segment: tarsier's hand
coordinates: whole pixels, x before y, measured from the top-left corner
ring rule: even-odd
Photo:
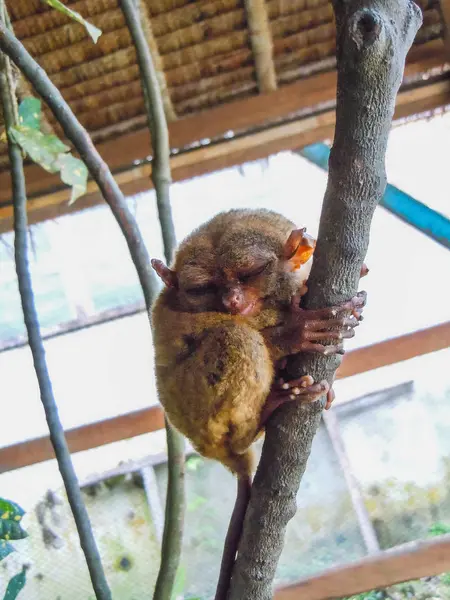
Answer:
[[[272,413],[281,405],[288,401],[292,401],[296,400],[302,403],[310,403],[316,401],[325,395],[327,399],[325,410],[330,408],[335,396],[333,389],[325,379],[317,384],[311,376],[306,375],[294,380],[286,381],[282,378],[276,378],[272,385],[271,391],[266,401],[261,417],[261,427],[263,427]]]
[[[355,336],[354,330],[362,319],[362,312],[366,302],[366,292],[362,291],[349,301],[340,306],[314,310],[300,308],[300,295],[293,296],[291,310],[288,320],[285,324],[285,331],[292,341],[292,353],[303,352],[315,352],[327,355],[344,353],[343,340]],[[320,342],[336,340],[336,344],[326,345]]]

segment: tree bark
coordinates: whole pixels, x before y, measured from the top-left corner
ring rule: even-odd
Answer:
[[[318,238],[305,306],[312,309],[341,304],[355,295],[359,282],[359,274],[367,250],[373,213],[385,190],[385,152],[397,94],[402,78],[406,56],[422,20],[419,8],[410,0],[334,0],[337,32],[337,68],[338,72],[336,130],[329,163],[329,177],[323,205]],[[323,400],[309,405],[287,404],[279,409],[268,423],[261,460],[255,478],[229,594],[229,600],[267,600],[272,598],[272,583],[283,545],[286,525],[296,512],[296,496],[310,452],[312,442],[320,421],[323,404]],[[317,380],[327,379],[331,383],[341,359],[337,356],[300,355],[289,361],[288,372],[294,377],[309,373]]]

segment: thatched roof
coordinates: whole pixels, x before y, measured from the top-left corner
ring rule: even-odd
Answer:
[[[171,122],[235,101],[282,89],[297,80],[307,81],[318,74],[326,75],[335,69],[335,30],[331,3],[326,0],[141,0],[145,15],[147,36],[159,73],[160,84],[164,92],[166,115]],[[97,142],[113,141],[120,135],[146,127],[144,104],[135,52],[117,0],[90,0],[66,1],[67,5],[79,12],[104,32],[95,45],[83,27],[38,0],[6,0],[16,34],[59,88],[81,122]],[[445,62],[445,27],[439,0],[418,0],[425,17],[408,62],[418,64],[426,57],[435,56],[434,67]],[[60,136],[62,130],[48,111],[48,122]],[[4,146],[0,151],[0,169],[7,166]],[[416,79],[421,70],[419,66],[414,72]]]

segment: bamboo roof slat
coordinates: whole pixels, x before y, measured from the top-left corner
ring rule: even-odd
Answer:
[[[240,8],[240,4],[239,0],[222,0],[220,3],[215,0],[198,0],[182,7],[172,11],[160,14],[152,18],[152,25],[155,37],[160,37],[190,26],[193,23],[197,23],[206,19],[211,19],[217,16],[222,15]],[[152,4],[152,0],[147,0],[148,5]]]
[[[185,84],[172,87],[172,98],[175,103],[190,99],[198,94],[202,94],[214,89],[220,89],[231,86],[234,84],[239,84],[249,80],[254,81],[256,80],[254,65],[250,65],[231,70],[231,71],[219,74],[212,77],[202,77],[192,82]]]
[[[256,81],[250,81],[235,84],[232,86],[226,87],[215,91],[196,95],[196,96],[180,102],[175,105],[179,115],[185,115],[207,109],[222,103],[227,100],[235,100],[256,92],[258,88]]]
[[[254,59],[259,91],[263,93],[273,91],[277,88],[277,81],[273,58],[273,43],[265,0],[245,0],[245,5],[247,20]]]
[[[87,63],[81,63],[58,71],[50,74],[54,84],[61,90],[71,86],[85,83],[88,87],[91,80],[109,74],[114,74],[116,71],[132,67],[134,65],[137,67],[135,49],[131,46],[124,48],[92,60]],[[79,92],[82,94],[86,93],[86,88]]]
[[[248,48],[250,43],[248,31],[244,29],[238,31],[234,31],[217,38],[212,39],[200,44],[189,46],[180,51],[171,52],[167,54],[162,54],[164,68],[168,70],[195,62],[210,58],[220,59],[220,54],[229,54],[235,51]]]
[[[243,8],[239,8],[236,10],[230,11],[224,14],[196,22],[191,23],[187,26],[158,37],[158,43],[160,50],[162,56],[175,52],[219,38],[226,35],[235,33],[246,29],[246,23],[245,12]]]
[[[96,77],[93,77],[86,82],[81,82],[65,87],[61,87],[65,100],[71,103],[71,107],[76,111],[73,102],[80,98],[87,98],[91,95],[95,95],[101,92],[105,92],[118,86],[135,81],[139,78],[139,66],[135,63],[131,63],[123,68],[110,72],[106,72]]]
[[[157,16],[162,13],[169,12],[185,6],[189,4],[191,0],[149,0],[148,3],[151,17]]]
[[[253,64],[253,59],[250,47],[246,47],[239,50],[224,54],[209,57],[201,61],[192,62],[186,65],[166,70],[167,81],[171,87],[197,82],[203,79],[216,76],[222,73],[228,73]]]

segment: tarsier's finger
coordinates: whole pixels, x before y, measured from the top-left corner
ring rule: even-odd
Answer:
[[[360,292],[350,300],[344,303],[339,307],[335,307],[339,314],[344,311],[351,311],[352,313],[357,312],[361,313],[366,304],[367,295],[365,291]]]
[[[327,397],[327,402],[326,400],[325,410],[329,410],[335,398],[335,393],[332,387],[328,390]]]
[[[297,379],[285,382],[282,378],[275,382],[275,393],[279,396],[286,398],[293,399],[293,397],[297,397],[304,394],[304,390],[314,384],[314,379],[310,376],[303,376]]]
[[[320,344],[308,341],[303,341],[300,347],[300,351],[307,352],[325,354],[323,355],[340,354],[344,354],[345,352],[342,344],[334,345],[327,345],[327,346]]]
[[[301,311],[304,309],[300,309],[301,294],[298,293],[291,297],[291,309],[294,311],[298,310]]]
[[[314,341],[324,341],[330,339],[335,340],[339,340],[354,337],[355,333],[354,329],[345,329],[347,330],[335,331],[305,331],[304,336],[307,340]]]
[[[329,388],[328,381],[324,380],[320,382],[312,384],[303,390],[303,394],[299,395],[299,399],[303,402],[313,402],[317,400],[323,396],[323,395],[328,394]],[[291,400],[295,398],[295,396],[290,396]]]
[[[308,375],[303,376],[293,380],[286,381],[282,378],[280,378],[274,383],[278,386],[283,390],[288,390],[292,388],[299,387],[304,388],[309,386],[314,383],[314,379]]]
[[[357,327],[359,323],[357,319],[350,317],[342,317],[334,319],[326,320],[307,320],[305,323],[305,329],[312,331],[318,331],[338,329],[343,329],[347,327]]]

